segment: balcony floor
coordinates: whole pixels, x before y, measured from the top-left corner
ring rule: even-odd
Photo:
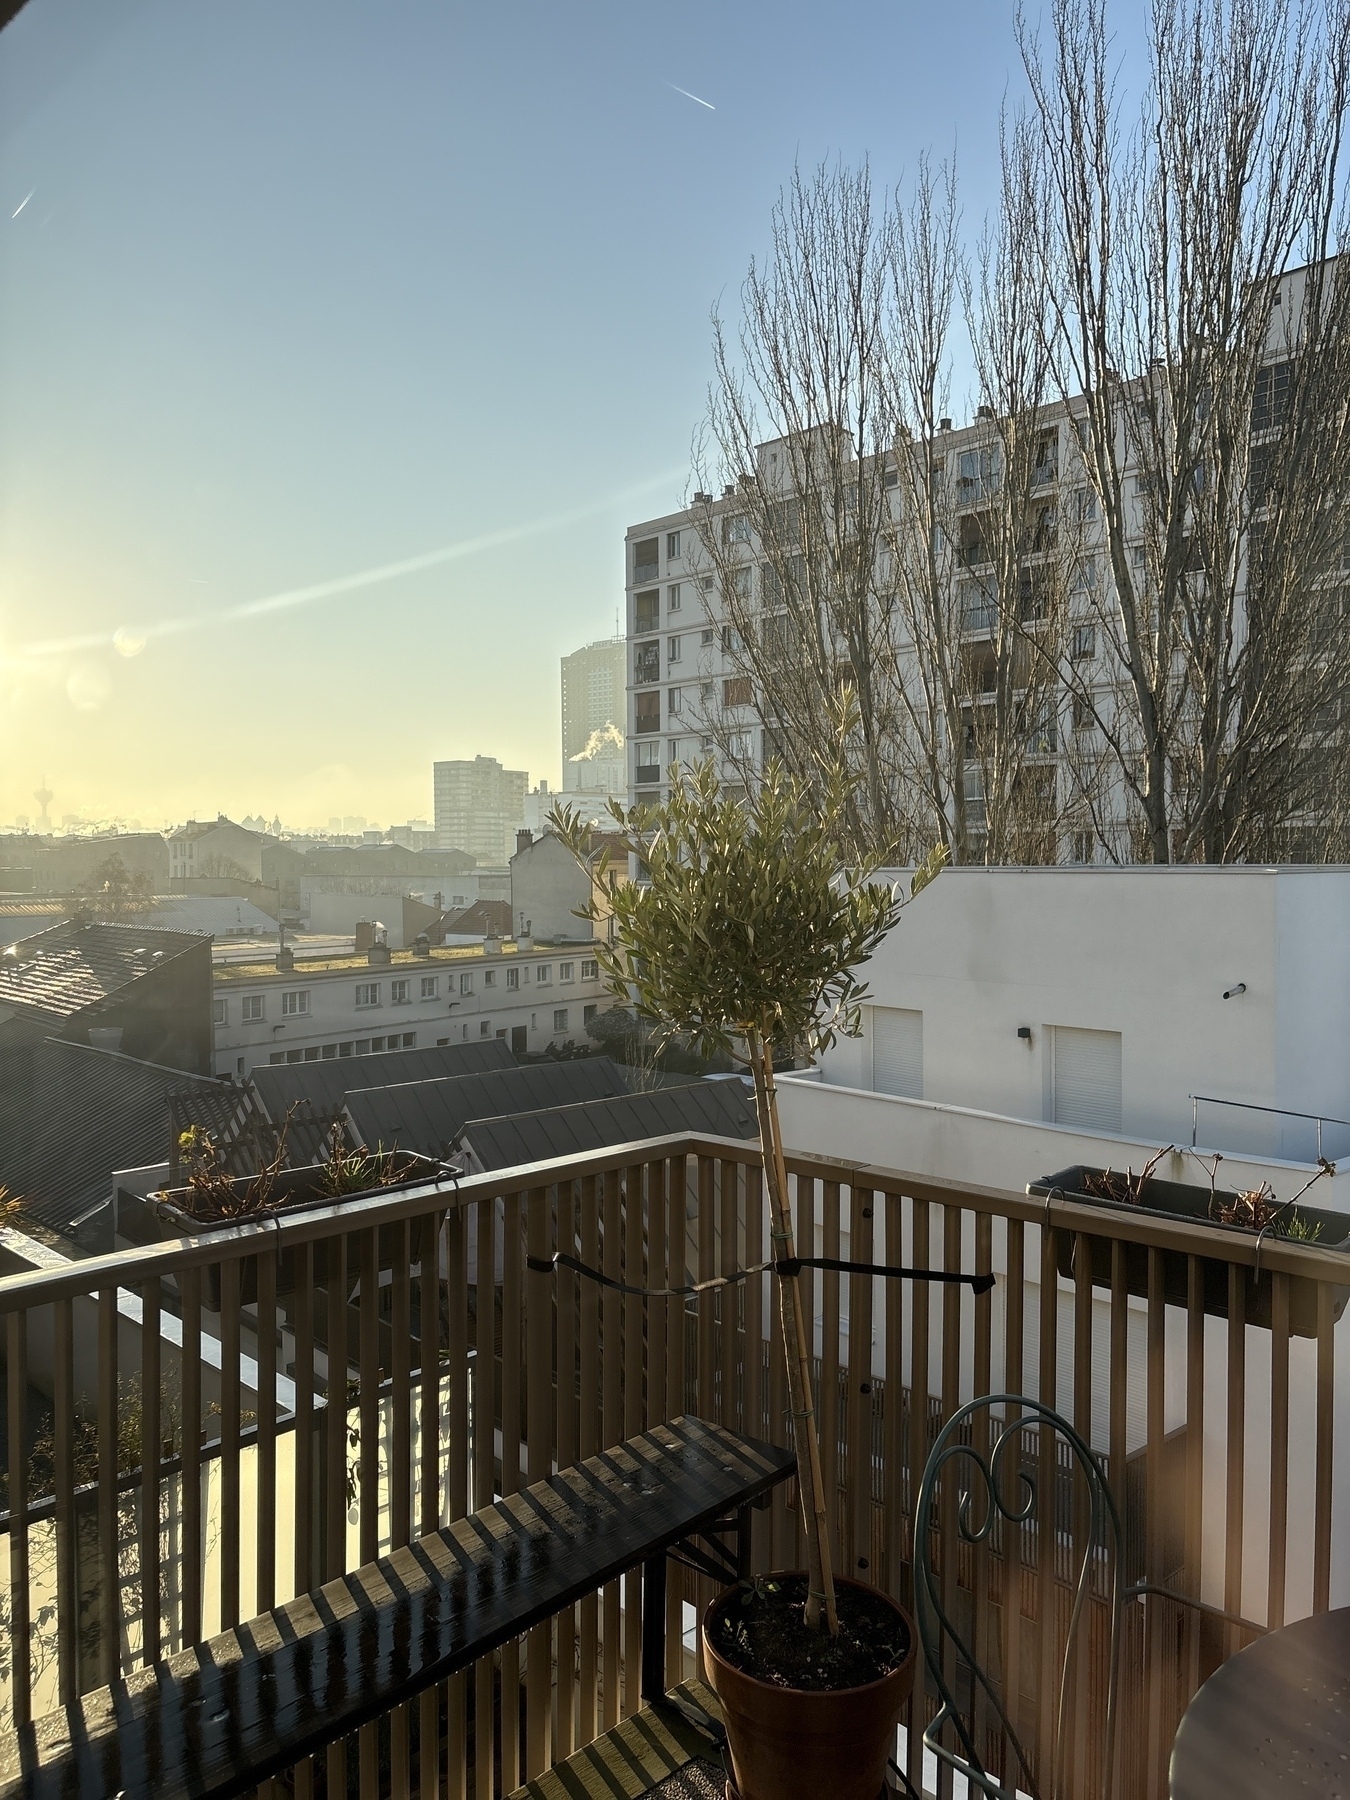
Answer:
[[[509,1800],[590,1800],[591,1795],[608,1800],[639,1800],[648,1795],[665,1800],[722,1800],[727,1787],[720,1759],[711,1749],[709,1739],[672,1708],[661,1713],[644,1708],[567,1760],[516,1790]],[[709,1687],[693,1679],[674,1689],[673,1694],[690,1712],[720,1719],[720,1707]]]

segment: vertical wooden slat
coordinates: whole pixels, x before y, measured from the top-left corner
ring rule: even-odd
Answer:
[[[294,1582],[298,1594],[318,1584],[319,1570],[316,1560],[314,1534],[316,1501],[315,1434],[314,1291],[314,1246],[310,1244],[296,1246],[291,1252],[295,1272],[294,1319],[294,1376],[295,1410],[294,1450],[295,1488],[294,1513]]]
[[[912,1526],[916,1524],[918,1491],[928,1452],[928,1408],[930,1345],[930,1284],[921,1281],[913,1283],[910,1310],[910,1407],[908,1455]],[[930,1267],[930,1204],[914,1198],[911,1202],[912,1266],[919,1270]],[[907,1736],[907,1775],[912,1785],[921,1792],[923,1769],[921,1732],[927,1716],[920,1697],[911,1714],[912,1727]],[[933,1550],[915,1537],[911,1549],[916,1569],[921,1557]]]
[[[161,1454],[161,1336],[159,1279],[155,1278],[142,1284],[141,1383],[141,1467],[139,1551],[140,1555],[143,1659],[147,1665],[161,1658],[161,1615],[160,1464]],[[237,1545],[238,1506],[222,1520],[222,1553],[232,1537]],[[58,1407],[57,1427],[59,1448],[61,1423]],[[225,1378],[222,1370],[222,1392]]]
[[[1081,1437],[1091,1445],[1094,1441],[1092,1410],[1093,1372],[1093,1340],[1092,1239],[1081,1231],[1075,1235],[1074,1268],[1073,1424]],[[1090,1667],[1088,1652],[1091,1618],[1090,1611],[1082,1621],[1069,1671],[1066,1699],[1072,1731],[1070,1771],[1071,1793],[1092,1800],[1093,1788],[1089,1781]],[[1076,1582],[1081,1562],[1090,1555],[1091,1528],[1088,1491],[1083,1477],[1075,1468],[1073,1476],[1073,1534],[1070,1576]],[[1091,1767],[1100,1782],[1100,1760],[1094,1758]]]
[[[496,1495],[494,1423],[496,1407],[496,1297],[495,1274],[498,1201],[484,1200],[478,1202],[475,1362],[473,1401],[474,1509],[491,1505]],[[483,1657],[474,1666],[474,1789],[477,1800],[491,1800],[494,1793],[494,1665],[492,1657]]]
[[[1118,1556],[1124,1557],[1132,1529],[1126,1480],[1128,1441],[1128,1337],[1129,1299],[1127,1290],[1124,1241],[1114,1238],[1111,1243],[1109,1343],[1109,1483],[1118,1505],[1125,1542],[1117,1546]],[[1128,1703],[1123,1673],[1117,1699],[1111,1776],[1118,1794],[1123,1793],[1123,1776],[1128,1736],[1124,1725]],[[1127,1569],[1125,1579],[1133,1579],[1135,1572]]]
[[[849,1278],[850,1305],[848,1386],[849,1402],[848,1437],[851,1514],[852,1571],[855,1578],[875,1583],[877,1576],[872,1557],[872,1452],[873,1380],[872,1361],[873,1277],[853,1274]],[[850,1188],[850,1260],[870,1262],[874,1259],[874,1194],[869,1188]]]
[[[697,1411],[700,1416],[716,1422],[721,1422],[721,1411],[716,1381],[716,1297],[708,1290],[697,1297]],[[710,1281],[716,1273],[715,1185],[716,1165],[712,1157],[700,1156],[698,1160],[697,1265],[699,1283]]]
[[[513,1192],[505,1197],[503,1211],[501,1390],[501,1486],[503,1497],[517,1492],[521,1484],[522,1387],[524,1372],[522,1365],[523,1328],[522,1323],[522,1195]],[[501,1778],[504,1791],[511,1792],[521,1781],[520,1640],[512,1639],[501,1648],[499,1674],[501,1694]]]
[[[738,1314],[741,1295],[739,1283],[720,1289],[718,1297],[720,1386],[723,1422],[733,1430],[741,1429],[741,1365],[737,1352]],[[718,1274],[733,1275],[739,1266],[739,1169],[735,1162],[724,1159],[720,1165],[720,1206]]]
[[[1246,1348],[1245,1302],[1247,1270],[1234,1262],[1228,1267],[1228,1311],[1226,1400],[1225,1574],[1224,1581],[1224,1608],[1233,1615],[1242,1615],[1243,1559],[1245,1492]],[[1231,1655],[1240,1647],[1238,1627],[1229,1622],[1225,1627],[1225,1655]]]
[[[816,1181],[798,1172],[795,1179],[794,1242],[800,1255],[815,1255],[817,1242]],[[799,1568],[805,1565],[804,1500],[794,1482],[784,1486],[785,1505],[779,1516],[785,1521],[787,1553],[776,1565]],[[798,1277],[799,1305],[808,1326],[808,1341],[814,1348],[816,1321],[821,1309],[821,1282],[825,1277],[807,1268]],[[781,1371],[782,1405],[786,1414],[789,1404],[786,1389],[786,1358],[781,1341],[780,1292],[770,1287],[775,1296],[775,1312],[779,1314],[780,1340],[772,1366]],[[827,1482],[827,1501],[831,1521],[837,1517],[837,1507]],[[819,1421],[820,1394],[817,1390],[815,1401]],[[773,1245],[770,1231],[771,1253],[778,1254]]]
[[[1316,1323],[1317,1329],[1314,1502],[1314,1543],[1312,1605],[1314,1614],[1327,1611],[1330,1601],[1330,1584],[1334,1436],[1334,1346],[1331,1290],[1328,1283],[1319,1280],[1316,1289]]]
[[[835,1567],[845,1567],[839,1500],[839,1424],[841,1310],[840,1277],[836,1272],[822,1270],[820,1278],[822,1329],[819,1392],[815,1396],[820,1432],[821,1465]],[[826,1180],[822,1185],[822,1257],[829,1259],[840,1258],[840,1184]],[[798,1197],[811,1184],[798,1177]]]
[[[770,1442],[789,1448],[794,1442],[788,1412],[782,1322],[779,1285],[775,1277],[770,1284],[769,1417]],[[782,1484],[782,1499],[774,1498],[770,1503],[771,1568],[780,1570],[796,1566],[794,1520],[800,1504],[795,1478]],[[803,1180],[798,1176],[795,1185],[798,1208],[799,1243]],[[775,1257],[778,1251],[770,1229],[769,1256]]]
[[[962,1290],[954,1285],[943,1284],[936,1290],[941,1320],[941,1425],[945,1425],[960,1405],[960,1333]],[[940,1583],[944,1608],[950,1617],[956,1616],[962,1552],[957,1522],[959,1491],[954,1468],[945,1473],[939,1493],[939,1513],[941,1537]],[[961,1263],[961,1210],[953,1203],[942,1207],[943,1235],[943,1269],[956,1270]],[[948,1684],[955,1692],[963,1676],[958,1670],[954,1645],[948,1640],[943,1649]],[[939,1779],[939,1793],[945,1797],[955,1791],[951,1779]]]
[[[579,1371],[578,1456],[583,1460],[598,1453],[600,1446],[600,1363],[600,1290],[594,1282],[582,1281],[579,1291]],[[580,1746],[592,1741],[599,1729],[599,1671],[598,1598],[589,1594],[579,1605],[579,1660],[577,1740]],[[597,1176],[585,1176],[579,1185],[581,1260],[594,1268],[600,1261],[599,1198]]]
[[[389,1542],[391,1550],[405,1546],[413,1537],[411,1445],[412,1419],[411,1384],[411,1227],[406,1219],[383,1229],[378,1236],[389,1241],[391,1261],[390,1294],[390,1450],[389,1497],[390,1515]]]
[[[644,1394],[644,1350],[648,1307],[639,1295],[623,1296],[624,1385],[623,1435],[626,1439],[644,1429],[646,1414]],[[641,1699],[641,1659],[642,1619],[641,1572],[635,1569],[624,1576],[623,1709],[626,1715],[638,1711]],[[647,1286],[644,1262],[645,1218],[645,1166],[629,1165],[624,1178],[624,1218],[623,1263],[625,1281],[634,1286]]]
[[[418,1290],[419,1328],[419,1401],[422,1516],[430,1511],[439,1519],[441,1503],[439,1470],[443,1463],[447,1475],[446,1515],[450,1523],[464,1516],[470,1505],[471,1407],[469,1369],[468,1235],[466,1209],[455,1203],[443,1215],[439,1210],[418,1221],[419,1263]],[[438,1800],[442,1758],[437,1754],[442,1694],[446,1713],[444,1768],[446,1800],[463,1800],[467,1790],[467,1721],[469,1674],[463,1671],[423,1697],[420,1710],[423,1751],[422,1800]],[[447,1440],[443,1446],[441,1418],[441,1284],[438,1271],[442,1240],[445,1263],[444,1287],[448,1370],[446,1377]]]
[[[457,1233],[459,1288],[452,1276],[448,1283],[451,1341],[455,1326],[454,1309],[457,1296],[461,1303],[459,1326],[463,1338],[465,1365],[458,1374],[463,1393],[465,1441],[459,1445],[461,1473],[468,1457],[467,1336],[468,1327],[465,1212],[456,1206],[447,1215],[437,1211],[422,1217],[417,1226],[417,1307],[418,1313],[419,1531],[422,1536],[439,1529],[442,1519],[442,1459],[441,1432],[442,1386],[441,1351],[442,1312],[440,1266],[443,1221],[448,1262],[452,1232]],[[452,1355],[447,1379],[453,1392],[456,1374]],[[482,1288],[477,1286],[479,1321],[482,1317]],[[487,1208],[478,1208],[480,1222]]]
[[[1269,1564],[1267,1627],[1276,1630],[1285,1622],[1288,1516],[1289,1349],[1290,1278],[1280,1271],[1271,1273],[1271,1408]]]
[[[358,1566],[373,1562],[380,1552],[380,1450],[381,1424],[377,1231],[368,1228],[355,1236],[354,1247],[359,1287],[357,1313],[358,1335],[357,1355],[358,1389],[356,1398],[358,1494]],[[364,1726],[358,1734],[361,1796],[377,1800],[380,1775],[380,1727],[374,1723]]]
[[[993,1670],[992,1609],[990,1593],[991,1568],[988,1538],[984,1538],[972,1548],[972,1572],[973,1646],[978,1666],[985,1671]],[[976,1398],[991,1392],[992,1354],[992,1311],[990,1295],[973,1299],[973,1393]],[[992,1219],[987,1210],[975,1213],[975,1272],[988,1273],[992,1268]],[[977,1683],[974,1699],[973,1715],[977,1744],[984,1746],[988,1737],[989,1711],[987,1697]],[[972,1443],[977,1454],[987,1458],[990,1444],[990,1422],[987,1408],[974,1416]]]
[[[1058,1698],[1058,1639],[1055,1610],[1057,1533],[1042,1528],[1037,1535],[1037,1605],[1038,1697],[1035,1763],[1041,1783],[1049,1790],[1052,1786]],[[1058,1232],[1048,1223],[1041,1225],[1039,1360],[1037,1396],[1044,1406],[1058,1408]],[[1035,1434],[1038,1447],[1038,1483],[1042,1523],[1054,1517],[1057,1454],[1054,1433],[1043,1425]]]
[[[619,1293],[607,1288],[602,1293],[602,1384],[601,1448],[607,1448],[621,1441],[623,1410],[622,1307]],[[621,1598],[619,1581],[610,1582],[603,1590],[601,1611],[603,1651],[601,1705],[602,1729],[610,1730],[619,1722],[621,1698]],[[622,1267],[621,1177],[618,1170],[608,1170],[603,1177],[602,1228],[602,1268],[612,1279],[620,1279]]]
[[[756,1274],[743,1284],[743,1334],[745,1431],[761,1441],[765,1438],[763,1377],[764,1369],[764,1277]],[[763,1222],[763,1186],[761,1169],[755,1165],[746,1165],[745,1172],[745,1258],[747,1267],[754,1267],[765,1260]],[[756,1511],[752,1520],[752,1568],[763,1569],[768,1552],[766,1512]]]
[[[271,1609],[276,1599],[276,1528],[264,1528],[263,1521],[276,1521],[284,1514],[278,1504],[276,1454],[277,1335],[276,1318],[277,1257],[275,1248],[266,1248],[258,1253],[257,1354],[258,1373],[256,1451],[256,1499],[259,1522],[256,1551],[256,1607],[259,1612]],[[185,1408],[184,1426],[184,1492],[188,1481],[187,1438],[193,1434]],[[190,1549],[194,1563],[198,1552],[194,1542]],[[184,1366],[186,1372],[188,1353],[185,1337]]]
[[[1204,1262],[1196,1256],[1187,1256],[1186,1427],[1184,1494],[1184,1590],[1198,1601],[1202,1595],[1202,1555],[1204,1412]],[[1200,1684],[1199,1616],[1189,1607],[1182,1609],[1182,1661],[1187,1695],[1196,1691]]]
[[[29,1579],[28,1470],[27,1422],[28,1406],[28,1311],[16,1309],[9,1314],[6,1324],[7,1381],[7,1503],[10,1516],[9,1547],[12,1720],[16,1727],[31,1721],[31,1617]]]
[[[526,1477],[530,1484],[543,1481],[551,1472],[553,1461],[553,1367],[554,1283],[550,1275],[530,1269],[526,1275],[527,1363],[526,1379],[527,1439]],[[546,1621],[531,1628],[526,1643],[526,1737],[525,1778],[530,1781],[543,1772],[549,1761],[553,1686],[551,1625]],[[545,1261],[554,1253],[551,1190],[535,1188],[525,1196],[527,1247],[530,1258]],[[565,1379],[571,1376],[560,1367],[558,1377],[560,1399]]]
[[[560,1470],[576,1464],[579,1456],[579,1422],[577,1309],[577,1277],[572,1271],[559,1268],[554,1279],[557,1320],[557,1377],[558,1391],[557,1456]],[[553,1758],[556,1763],[566,1760],[575,1747],[577,1616],[575,1607],[566,1609],[557,1619],[557,1703],[554,1716]],[[577,1255],[576,1183],[570,1180],[560,1184],[557,1193],[557,1248],[570,1254]]]
[[[117,1288],[101,1289],[98,1299],[98,1356],[97,1401],[98,1460],[97,1535],[99,1670],[101,1683],[108,1686],[120,1673],[119,1513],[118,1354],[119,1321]],[[197,1540],[185,1535],[182,1552],[184,1611],[186,1617],[188,1592],[197,1563]],[[185,1340],[184,1359],[185,1367],[189,1353]],[[184,1461],[184,1482],[188,1478]]]
[[[220,1372],[221,1420],[220,1493],[221,1517],[220,1546],[220,1619],[222,1628],[230,1628],[240,1621],[241,1546],[240,1541],[240,1441],[241,1419],[240,1372],[240,1311],[241,1261],[231,1257],[221,1265],[221,1368]]]
[[[688,1285],[687,1250],[687,1213],[688,1166],[685,1156],[672,1157],[668,1163],[666,1253],[667,1285],[676,1288]],[[669,1301],[666,1312],[666,1416],[671,1419],[685,1412],[686,1305],[682,1298]],[[666,1639],[668,1675],[683,1677],[683,1571],[676,1565],[668,1563]]]
[[[67,1298],[54,1302],[53,1411],[55,1518],[58,1703],[71,1705],[79,1694],[78,1642],[79,1596],[78,1588],[77,1525],[73,1507],[75,1431],[73,1302]],[[147,1579],[142,1559],[142,1592],[158,1596],[158,1555],[153,1577]]]
[[[914,1486],[906,1483],[903,1338],[905,1283],[896,1279],[884,1283],[886,1350],[885,1424],[885,1531],[888,1590],[892,1597],[912,1607],[912,1587],[906,1577],[906,1507],[912,1517]],[[898,1193],[885,1194],[885,1261],[896,1266],[903,1263],[903,1199]]]
[[[646,1423],[650,1427],[669,1419],[667,1374],[668,1316],[674,1302],[668,1299],[653,1299],[646,1305]],[[646,1166],[647,1220],[649,1285],[654,1289],[670,1285],[666,1245],[669,1220],[666,1181],[666,1163],[658,1161]]]
[[[1023,1742],[1027,1735],[1022,1701],[1023,1632],[1022,1621],[1023,1569],[1023,1531],[1010,1523],[1002,1531],[1003,1559],[1002,1657],[1004,1709]],[[1008,1220],[1006,1227],[1006,1274],[1004,1286],[1004,1390],[1012,1395],[1024,1392],[1025,1300],[1025,1224],[1020,1220]],[[1012,1762],[1009,1745],[1004,1739],[1001,1748],[1004,1769],[1011,1774]],[[1012,1408],[1003,1429],[1013,1429],[1020,1413]]]
[[[1149,1581],[1162,1582],[1163,1454],[1166,1349],[1162,1251],[1151,1247],[1147,1254],[1147,1353],[1145,1515],[1145,1562]],[[1162,1663],[1163,1640],[1161,1606],[1151,1605],[1147,1608],[1145,1667],[1147,1685],[1145,1771],[1149,1800],[1158,1800],[1164,1790],[1164,1747]]]

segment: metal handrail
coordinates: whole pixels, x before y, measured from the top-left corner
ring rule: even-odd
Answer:
[[[1241,1102],[1214,1096],[1191,1094],[1189,1098],[1192,1104],[1192,1129],[1191,1148],[1197,1146],[1198,1108],[1199,1103],[1216,1104],[1243,1110],[1249,1110],[1272,1114],[1281,1117],[1306,1120],[1316,1123],[1316,1152],[1319,1163],[1323,1158],[1322,1124],[1334,1124],[1350,1127],[1350,1121],[1327,1115],[1313,1114],[1255,1103]]]

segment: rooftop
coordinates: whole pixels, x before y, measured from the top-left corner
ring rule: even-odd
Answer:
[[[471,1120],[464,1128],[460,1142],[471,1151],[474,1166],[490,1171],[686,1131],[733,1138],[753,1138],[758,1130],[753,1104],[744,1082],[736,1079],[710,1081],[694,1079],[683,1085],[665,1087],[642,1093],[618,1095],[530,1112]]]
[[[160,964],[208,941],[199,933],[165,931],[139,925],[81,923],[70,919],[17,942],[0,955],[0,1004],[65,1019],[127,986]]]
[[[297,957],[291,971],[277,971],[275,957],[215,965],[214,981],[234,983],[281,979],[292,983],[297,977],[361,971],[374,967],[424,967],[430,962],[482,959],[488,954],[480,943],[459,946],[431,947],[429,955],[420,955],[412,949],[391,950],[389,965],[371,964],[366,952],[334,954],[312,958]],[[515,940],[502,940],[499,954],[509,955],[518,952]],[[536,943],[535,952],[549,953],[558,947]],[[573,943],[562,948],[578,949],[578,944]]]

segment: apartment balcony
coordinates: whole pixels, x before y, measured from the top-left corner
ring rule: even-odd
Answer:
[[[626,1294],[547,1263],[558,1249],[632,1287],[663,1290],[762,1263],[769,1244],[762,1172],[752,1145],[690,1136],[404,1189],[0,1281],[7,1405],[5,1636],[0,1695],[12,1759],[54,1739],[29,1723],[113,1683],[102,1717],[117,1729],[119,1695],[155,1685],[164,1660],[237,1626],[244,1659],[267,1636],[245,1622],[682,1413],[786,1446],[787,1399],[767,1276],[681,1300]],[[993,1293],[805,1270],[836,1569],[910,1597],[916,1481],[937,1430],[967,1398],[1007,1389],[1056,1404],[1099,1453],[1124,1516],[1129,1579],[1149,1584],[1125,1617],[1118,1793],[1165,1794],[1168,1751],[1186,1703],[1217,1664],[1270,1628],[1350,1600],[1344,1465],[1345,1259],[1315,1244],[1245,1238],[1174,1219],[792,1155],[798,1243],[825,1256],[995,1274]],[[663,1646],[672,1680],[699,1674],[692,1620],[715,1589],[711,1577],[672,1563],[665,1605],[644,1622],[640,1582],[618,1578],[439,1684],[332,1742],[321,1706],[290,1694],[323,1751],[270,1778],[267,1794],[504,1796],[640,1711],[643,1639]],[[1050,1667],[1069,1623],[1077,1516],[1063,1507],[1054,1534],[1014,1528],[974,1547],[959,1538],[953,1494],[930,1546],[950,1603],[966,1617],[1032,1757],[1046,1755]],[[803,1565],[791,1485],[751,1518],[753,1569]],[[897,1749],[915,1788],[931,1787],[919,1737],[934,1704],[919,1683]],[[1103,1674],[1107,1602],[1091,1590],[1091,1680]],[[980,1723],[992,1767],[1003,1759],[993,1710]],[[1095,1698],[1077,1716],[1081,1742],[1102,1728]]]

